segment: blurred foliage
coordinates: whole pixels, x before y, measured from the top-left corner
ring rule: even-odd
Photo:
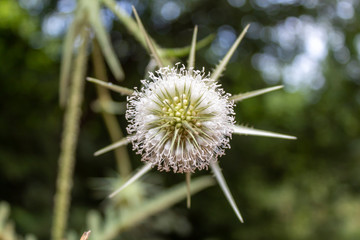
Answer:
[[[292,134],[298,137],[297,142],[253,137],[233,136],[232,147],[220,161],[228,182],[245,220],[245,224],[240,224],[218,188],[212,188],[194,196],[191,210],[185,212],[185,202],[172,210],[188,218],[192,230],[184,229],[183,235],[175,231],[161,232],[148,238],[186,239],[360,239],[360,120],[359,62],[360,48],[359,1],[260,1],[231,0],[225,1],[179,1],[173,0],[123,1],[118,4],[127,10],[133,3],[138,10],[147,30],[159,45],[169,48],[189,45],[194,24],[199,25],[199,40],[211,33],[217,34],[212,44],[198,52],[195,67],[210,69],[221,57],[235,35],[248,23],[252,23],[249,33],[242,43],[222,77],[224,89],[232,93],[246,92],[283,81],[286,90],[273,93],[239,103],[236,108],[238,121],[259,128]],[[0,199],[11,204],[11,218],[16,222],[16,231],[22,235],[33,233],[41,239],[47,239],[49,235],[61,129],[62,113],[58,106],[58,78],[62,38],[71,20],[74,2],[69,0],[53,1],[38,0],[28,1],[1,0],[0,6],[0,83],[2,108],[0,122]],[[73,203],[68,225],[79,233],[85,230],[88,209],[99,209],[102,199],[96,198],[89,184],[89,178],[109,176],[117,168],[111,153],[95,159],[92,153],[109,142],[102,119],[89,108],[96,94],[93,86],[87,85],[86,89],[73,192]],[[107,9],[102,9],[102,19],[111,36],[111,41],[126,75],[125,87],[140,86],[139,79],[143,78],[149,58],[146,52]],[[323,44],[310,48],[314,54],[321,48],[326,48],[312,59],[314,81],[307,72],[295,72],[303,66],[295,64],[308,47],[304,37],[316,36],[322,30],[326,34],[309,41],[314,44],[320,39]],[[286,26],[297,19],[302,20],[301,26],[311,26],[318,30],[296,34],[293,41],[281,42],[297,30]],[[182,175],[159,173],[166,187],[184,180]],[[157,220],[155,216],[151,223],[159,230],[165,223],[176,225],[176,221]],[[130,153],[134,166],[140,166],[139,156]],[[121,127],[125,130],[126,122],[124,117],[118,117]],[[141,232],[150,226],[144,223],[135,228]],[[306,84],[295,85],[291,80],[296,77]],[[112,94],[115,100],[121,101],[126,98]],[[168,217],[175,220],[179,217],[168,213]],[[89,75],[93,71],[89,65]]]
[[[10,208],[8,204],[4,202],[0,202],[0,239],[8,240],[23,239],[16,235],[14,224],[8,219],[10,211]],[[25,238],[25,240],[36,240],[36,238],[32,235],[27,235]]]

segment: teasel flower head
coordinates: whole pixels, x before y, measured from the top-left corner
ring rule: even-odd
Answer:
[[[211,162],[216,162],[218,157],[224,155],[226,148],[230,148],[229,141],[233,131],[234,120],[233,101],[229,100],[230,94],[224,92],[220,85],[213,80],[204,71],[188,70],[183,67],[162,67],[154,74],[150,72],[150,80],[142,80],[143,86],[140,91],[135,91],[132,96],[128,97],[128,103],[126,117],[129,122],[127,129],[135,151],[142,156],[142,161],[149,163],[161,171],[172,171],[176,173],[193,172],[197,170],[207,169]]]
[[[239,220],[243,223],[243,219],[225,180],[217,160],[221,156],[225,154],[225,149],[230,148],[229,141],[233,134],[261,136],[288,139],[297,139],[292,136],[256,129],[242,125],[235,125],[234,103],[280,89],[284,86],[276,86],[238,94],[232,96],[224,91],[218,81],[236,49],[245,35],[249,25],[246,26],[227,53],[211,73],[206,75],[204,68],[202,71],[194,70],[197,29],[195,26],[187,67],[177,64],[173,67],[163,67],[166,60],[162,58],[156,45],[147,34],[135,9],[132,8],[140,30],[144,36],[152,57],[160,68],[155,73],[149,72],[149,80],[141,80],[143,87],[134,90],[114,85],[92,78],[88,78],[89,81],[96,83],[128,96],[126,117],[129,122],[127,130],[130,135],[94,153],[99,155],[131,142],[135,151],[142,155],[142,159],[146,164],[134,174],[119,188],[108,196],[111,198],[136,181],[153,168],[163,171],[172,171],[176,173],[185,173],[187,185],[187,206],[190,207],[191,175],[196,170],[211,169],[226,198]]]

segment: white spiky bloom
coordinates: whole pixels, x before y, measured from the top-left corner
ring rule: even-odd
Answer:
[[[150,80],[142,80],[143,86],[140,91],[135,91],[128,99],[128,105],[126,117],[129,122],[127,129],[133,144],[133,148],[137,153],[142,155],[142,161],[149,163],[161,171],[173,171],[178,173],[193,172],[197,169],[207,169],[210,163],[217,161],[218,157],[224,155],[225,149],[230,147],[229,143],[233,130],[234,120],[233,101],[229,101],[230,94],[224,92],[220,84],[210,78],[204,71],[186,70],[184,66],[180,67],[163,67],[154,73],[150,73]]]
[[[232,134],[249,135],[290,139],[296,139],[296,137],[252,128],[235,124],[233,111],[234,103],[280,89],[283,86],[276,86],[239,94],[230,97],[230,94],[225,93],[217,81],[250,26],[247,25],[224,57],[215,68],[210,77],[202,71],[193,71],[196,43],[197,27],[195,27],[189,58],[189,71],[184,68],[176,68],[162,67],[154,74],[150,72],[150,80],[143,80],[143,88],[134,91],[120,86],[116,86],[93,78],[87,78],[91,81],[128,96],[128,106],[126,117],[130,123],[127,129],[130,136],[97,151],[94,155],[99,155],[132,142],[134,151],[142,155],[142,160],[148,162],[121,186],[108,197],[112,197],[133,183],[155,166],[160,170],[186,173],[188,208],[190,204],[190,173],[198,169],[206,169],[210,166],[216,179],[239,220],[243,222],[241,214],[227,185],[217,160],[219,156],[224,155],[225,148],[230,148],[229,141]],[[159,66],[162,66],[162,61],[144,28],[134,7],[134,14],[152,55]]]

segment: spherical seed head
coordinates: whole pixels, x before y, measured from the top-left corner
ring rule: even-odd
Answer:
[[[216,161],[218,157],[224,155],[224,149],[230,148],[229,141],[231,137],[234,120],[233,102],[229,100],[230,94],[224,92],[220,85],[211,79],[203,71],[187,70],[183,67],[179,68],[163,67],[154,74],[150,72],[150,80],[142,80],[143,86],[140,91],[134,91],[133,95],[128,98],[126,117],[129,122],[127,129],[135,151],[142,156],[142,161],[150,163],[161,171],[172,171],[180,173],[187,172],[193,172],[197,169],[207,169],[210,163]]]

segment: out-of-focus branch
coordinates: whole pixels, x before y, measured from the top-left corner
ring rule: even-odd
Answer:
[[[81,113],[81,105],[83,100],[87,57],[87,51],[89,35],[88,29],[84,26],[81,30],[80,36],[82,43],[78,50],[78,54],[76,58],[70,87],[69,98],[67,102],[64,119],[64,124],[61,145],[61,150],[59,158],[59,166],[55,199],[52,232],[52,240],[63,240],[69,210],[71,197],[70,195],[73,182],[72,178],[75,159],[75,155],[79,131],[79,125]]]
[[[104,81],[108,81],[107,77],[105,64],[104,59],[101,53],[98,42],[94,39],[93,46],[93,50],[92,57],[95,77]],[[123,138],[123,134],[117,120],[115,116],[105,111],[102,111],[102,116],[109,134],[112,142],[115,142]],[[127,151],[126,146],[115,149],[114,152],[117,163],[118,170],[121,176],[124,177],[131,173],[131,166],[129,157]],[[103,87],[96,85],[96,88],[100,105],[106,104],[112,100],[109,90]]]

